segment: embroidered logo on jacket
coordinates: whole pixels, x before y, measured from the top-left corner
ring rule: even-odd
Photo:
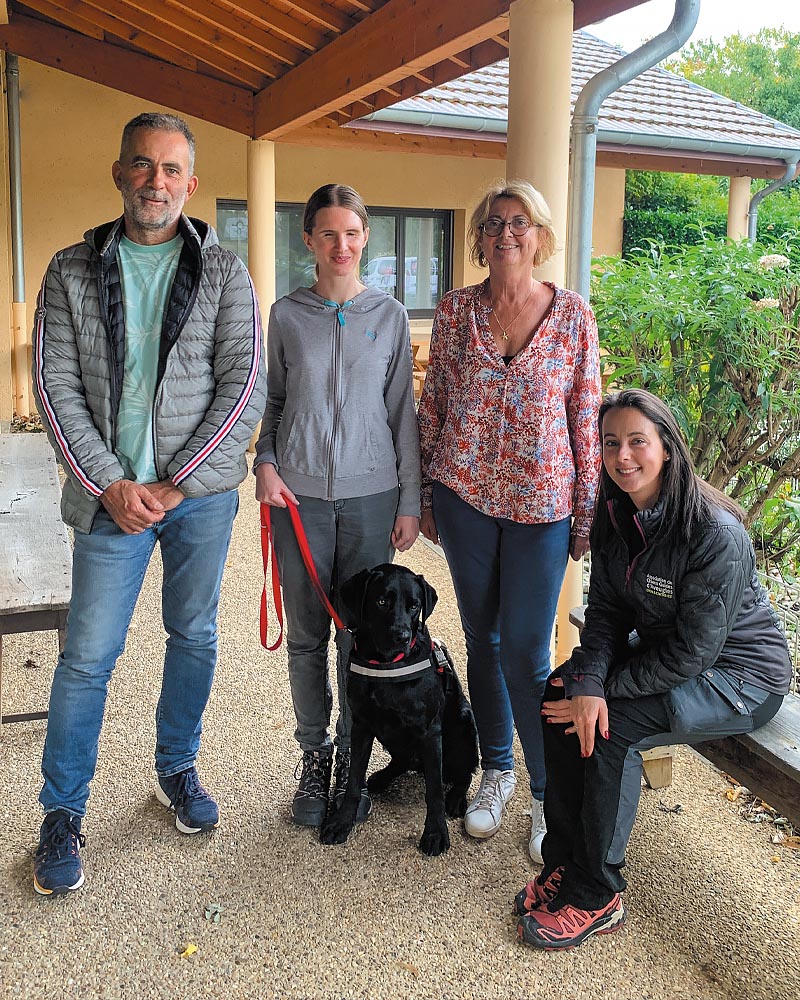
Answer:
[[[366,338],[374,342],[377,337],[377,331],[367,329],[364,334]]]
[[[652,574],[647,574],[646,581],[646,592],[654,596],[669,598],[673,598],[674,594],[673,581],[656,576]]]

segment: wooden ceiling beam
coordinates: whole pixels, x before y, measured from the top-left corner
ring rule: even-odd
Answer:
[[[83,34],[98,41],[103,41],[105,37],[104,27],[100,25],[99,20],[82,16],[78,9],[79,4],[70,4],[54,2],[47,0],[26,0],[26,7],[62,24],[66,27]],[[8,21],[3,22],[0,18],[0,23],[8,23]]]
[[[72,29],[102,41],[106,33],[131,44],[151,55],[193,72],[197,70],[197,61],[182,50],[168,44],[160,39],[99,10],[89,7],[81,0],[26,0],[26,6],[46,15]],[[48,12],[50,8],[58,13]]]
[[[182,16],[173,10],[167,18],[164,5],[160,3],[155,5],[150,13],[146,13],[138,6],[125,0],[83,0],[87,5],[103,13],[107,13],[144,32],[156,31],[162,40],[196,58],[202,60],[239,80],[251,90],[258,90],[266,84],[269,75],[263,63],[257,67],[252,64],[259,62],[252,51],[231,41],[227,46],[214,30],[206,27],[202,21]]]
[[[288,6],[308,16],[323,26],[323,28],[331,30],[339,34],[343,33],[353,27],[357,22],[354,18],[334,7],[329,3],[320,2],[320,0],[285,0]]]
[[[404,0],[389,0],[379,10],[311,56],[301,65],[286,74],[255,96],[255,137],[276,139],[286,132],[302,126],[385,86],[394,84],[410,74],[423,73],[434,62],[442,60],[507,29],[510,0],[471,0],[467,5],[461,0],[419,0],[415,4]]]
[[[230,5],[233,9],[231,13],[224,12],[216,6],[218,23],[224,18],[224,23],[229,23],[237,15],[236,19],[253,26],[253,22],[241,17],[242,12],[260,24],[283,35],[291,42],[311,51],[315,51],[331,40],[329,34],[299,20],[293,18],[261,0],[238,0]],[[190,0],[179,0],[182,6],[186,6],[190,10],[196,10],[196,5]]]
[[[31,60],[131,95],[148,102],[222,126],[245,135],[252,135],[253,96],[250,92],[164,63],[159,60],[87,38],[75,32],[53,26],[15,12],[10,24],[0,26],[0,48]]]
[[[455,156],[477,159],[504,160],[506,155],[506,145],[502,142],[489,142],[464,138],[449,138],[411,134],[397,134],[360,128],[356,129],[341,128],[329,123],[326,119],[283,134],[278,142],[287,144],[377,152],[412,153],[432,155]]]
[[[214,44],[232,43],[242,46],[253,55],[258,55],[260,60],[269,58],[272,70],[270,76],[281,76],[286,70],[287,65],[294,65],[305,58],[307,54],[305,50],[291,46],[247,19],[232,12],[227,12],[209,0],[170,0],[170,7],[164,7],[163,18],[168,23],[174,23],[174,13],[181,9],[189,12],[188,21],[198,20],[208,26],[203,29],[203,38],[212,37],[219,40]],[[143,0],[124,0],[139,6]]]
[[[449,58],[431,67],[425,80],[420,80],[416,77],[408,77],[399,84],[372,95],[375,110],[382,110],[402,100],[413,98],[434,86],[440,86],[463,75],[465,70],[458,65],[463,62],[467,72],[490,65],[508,56],[507,39],[498,36],[489,39],[458,54],[458,63]],[[357,116],[352,106],[345,109],[344,120],[354,120]]]

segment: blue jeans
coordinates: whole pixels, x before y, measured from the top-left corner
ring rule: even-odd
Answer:
[[[332,692],[328,669],[328,647],[332,621],[312,587],[298,547],[288,512],[284,508],[272,507],[271,516],[286,615],[289,680],[297,725],[295,737],[305,752],[330,747],[329,727],[332,708]],[[299,496],[299,512],[320,582],[338,612],[338,585],[361,571],[392,560],[394,553],[391,537],[397,510],[399,488],[394,488],[381,494],[331,501]],[[339,713],[336,728],[336,745],[349,750],[351,721],[346,695],[347,661],[337,648],[337,674]]]
[[[483,769],[511,770],[514,766],[512,745],[514,725],[520,739],[534,797],[544,797],[545,773],[540,704],[551,666],[550,645],[558,598],[568,558],[570,519],[530,525],[484,515],[437,481],[433,484],[433,512],[439,537],[450,569],[466,640],[468,688],[478,731]]]
[[[185,499],[155,526],[137,535],[124,534],[101,508],[89,534],[75,533],[72,588],[65,646],[54,674],[42,766],[44,785],[39,799],[46,813],[60,808],[75,816],[83,816],[96,766],[99,740],[109,680],[124,646],[132,615],[155,544],[160,542],[163,565],[162,614],[167,637],[162,686],[156,710],[155,770],[163,777],[192,766],[199,748],[202,716],[210,693],[217,656],[217,613],[220,585],[233,522],[239,504],[236,490],[206,497]]]

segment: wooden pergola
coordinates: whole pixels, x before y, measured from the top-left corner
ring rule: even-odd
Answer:
[[[9,52],[218,125],[252,138],[326,144],[338,126],[507,57],[510,0],[238,0],[0,0],[0,47]],[[573,0],[575,30],[645,2],[641,0]],[[452,154],[475,155],[473,139],[397,137],[397,148],[420,146]]]

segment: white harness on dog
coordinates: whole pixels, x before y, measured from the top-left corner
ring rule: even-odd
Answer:
[[[426,649],[427,643],[417,650],[416,638],[408,654],[402,654],[392,660],[384,663],[359,657],[354,648],[350,657],[349,668],[352,673],[375,680],[397,682],[412,679],[420,675],[430,668],[434,668],[439,673],[443,673],[449,666],[445,654],[437,640],[432,640],[430,648]]]

